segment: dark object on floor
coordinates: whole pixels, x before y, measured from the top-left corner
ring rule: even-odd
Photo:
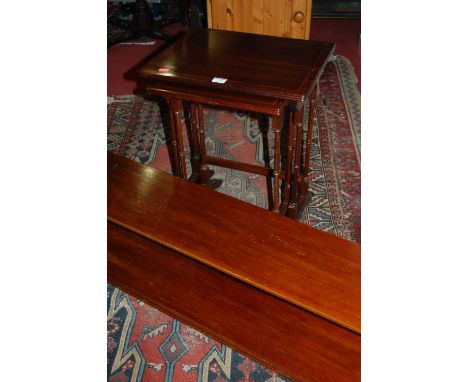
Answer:
[[[167,34],[162,31],[163,27],[175,22],[181,21],[185,24],[187,21],[186,12],[184,11],[185,3],[181,0],[173,0],[169,3],[162,3],[153,5],[153,11],[146,0],[136,0],[136,3],[122,4],[108,19],[108,48],[115,44],[144,37],[155,39],[161,39],[167,41],[171,41],[176,37]],[[154,12],[161,12],[158,16],[159,20],[155,20]]]

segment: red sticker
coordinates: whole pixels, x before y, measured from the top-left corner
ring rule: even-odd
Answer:
[[[170,69],[168,68],[164,68],[162,67],[158,69],[158,72],[162,72],[165,73],[170,71]]]

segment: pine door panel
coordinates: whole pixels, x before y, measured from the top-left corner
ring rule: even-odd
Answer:
[[[312,0],[207,0],[207,5],[208,27],[211,28],[285,37],[308,39],[310,32],[310,23],[312,7]]]

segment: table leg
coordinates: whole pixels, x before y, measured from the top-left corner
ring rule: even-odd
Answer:
[[[187,179],[187,173],[186,171],[185,156],[182,129],[181,112],[182,114],[182,101],[175,99],[171,99],[171,109],[175,123],[177,141],[178,151],[178,160],[180,168],[180,175],[183,179]]]
[[[294,124],[293,113],[291,110],[289,113],[288,138],[288,142],[286,160],[285,170],[284,191],[282,200],[281,213],[285,214],[290,201],[291,181],[292,165],[294,145],[293,139],[294,137]]]
[[[171,137],[172,153],[174,161],[175,167],[175,176],[181,176],[181,172],[180,165],[178,157],[178,145],[176,129],[176,124],[174,118],[174,114],[172,108],[173,107],[172,100],[168,100],[169,116],[170,125],[171,133]]]
[[[197,105],[198,116],[198,120],[200,145],[201,167],[201,185],[208,185],[208,171],[209,169],[207,164],[206,153],[205,129],[203,110],[202,104]]]
[[[275,136],[274,157],[274,169],[273,173],[274,177],[273,205],[273,212],[278,213],[280,212],[279,207],[280,194],[279,189],[280,164],[281,140],[281,124],[283,117],[282,115],[278,116],[272,116],[272,125],[274,132]]]
[[[197,105],[191,102],[190,107],[190,119],[192,135],[193,147],[193,164],[192,164],[194,176],[196,178],[200,177],[201,172],[200,143],[199,139],[198,118],[198,114]]]
[[[300,166],[301,162],[302,135],[303,121],[303,113],[304,107],[300,111],[296,111],[294,116],[295,128],[295,135],[294,144],[295,150],[294,154],[293,171],[293,178],[290,201],[288,208],[288,216],[295,219],[297,216],[297,204]]]
[[[312,138],[314,126],[314,117],[316,114],[316,97],[310,101],[309,115],[307,125],[307,134],[305,152],[304,169],[302,181],[300,185],[299,198],[299,205],[301,205],[305,200],[308,193],[310,179],[309,178],[309,171],[311,151]]]

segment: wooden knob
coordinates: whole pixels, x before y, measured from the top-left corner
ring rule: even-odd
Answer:
[[[304,21],[304,13],[300,11],[298,11],[295,13],[293,18],[296,23],[300,23]]]

